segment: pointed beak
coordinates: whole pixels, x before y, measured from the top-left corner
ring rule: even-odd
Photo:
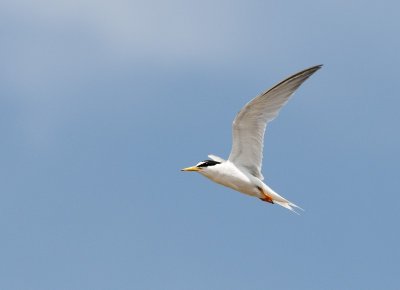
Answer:
[[[181,171],[199,171],[200,169],[198,167],[194,166],[190,167],[189,167],[181,169]]]

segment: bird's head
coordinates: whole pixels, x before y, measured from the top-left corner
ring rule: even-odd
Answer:
[[[189,167],[181,169],[181,171],[196,171],[200,173],[203,173],[212,167],[216,165],[222,163],[217,161],[211,160],[206,160],[198,163],[194,166]]]

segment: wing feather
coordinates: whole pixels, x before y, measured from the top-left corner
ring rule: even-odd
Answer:
[[[261,172],[262,164],[264,135],[267,124],[277,116],[281,108],[287,103],[289,99],[300,85],[323,65],[317,65],[299,72],[289,77],[257,96],[244,106],[234,119],[232,128],[233,134],[233,142],[229,160],[239,166],[246,168],[253,175],[263,180]]]

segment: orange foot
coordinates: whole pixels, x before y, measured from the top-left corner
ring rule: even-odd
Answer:
[[[270,202],[268,203],[274,204],[273,199],[267,196],[264,197],[259,199],[265,202]]]

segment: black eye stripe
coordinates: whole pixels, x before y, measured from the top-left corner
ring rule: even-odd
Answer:
[[[210,160],[206,160],[204,161],[199,165],[196,167],[204,167],[213,166],[221,163],[216,161]]]

